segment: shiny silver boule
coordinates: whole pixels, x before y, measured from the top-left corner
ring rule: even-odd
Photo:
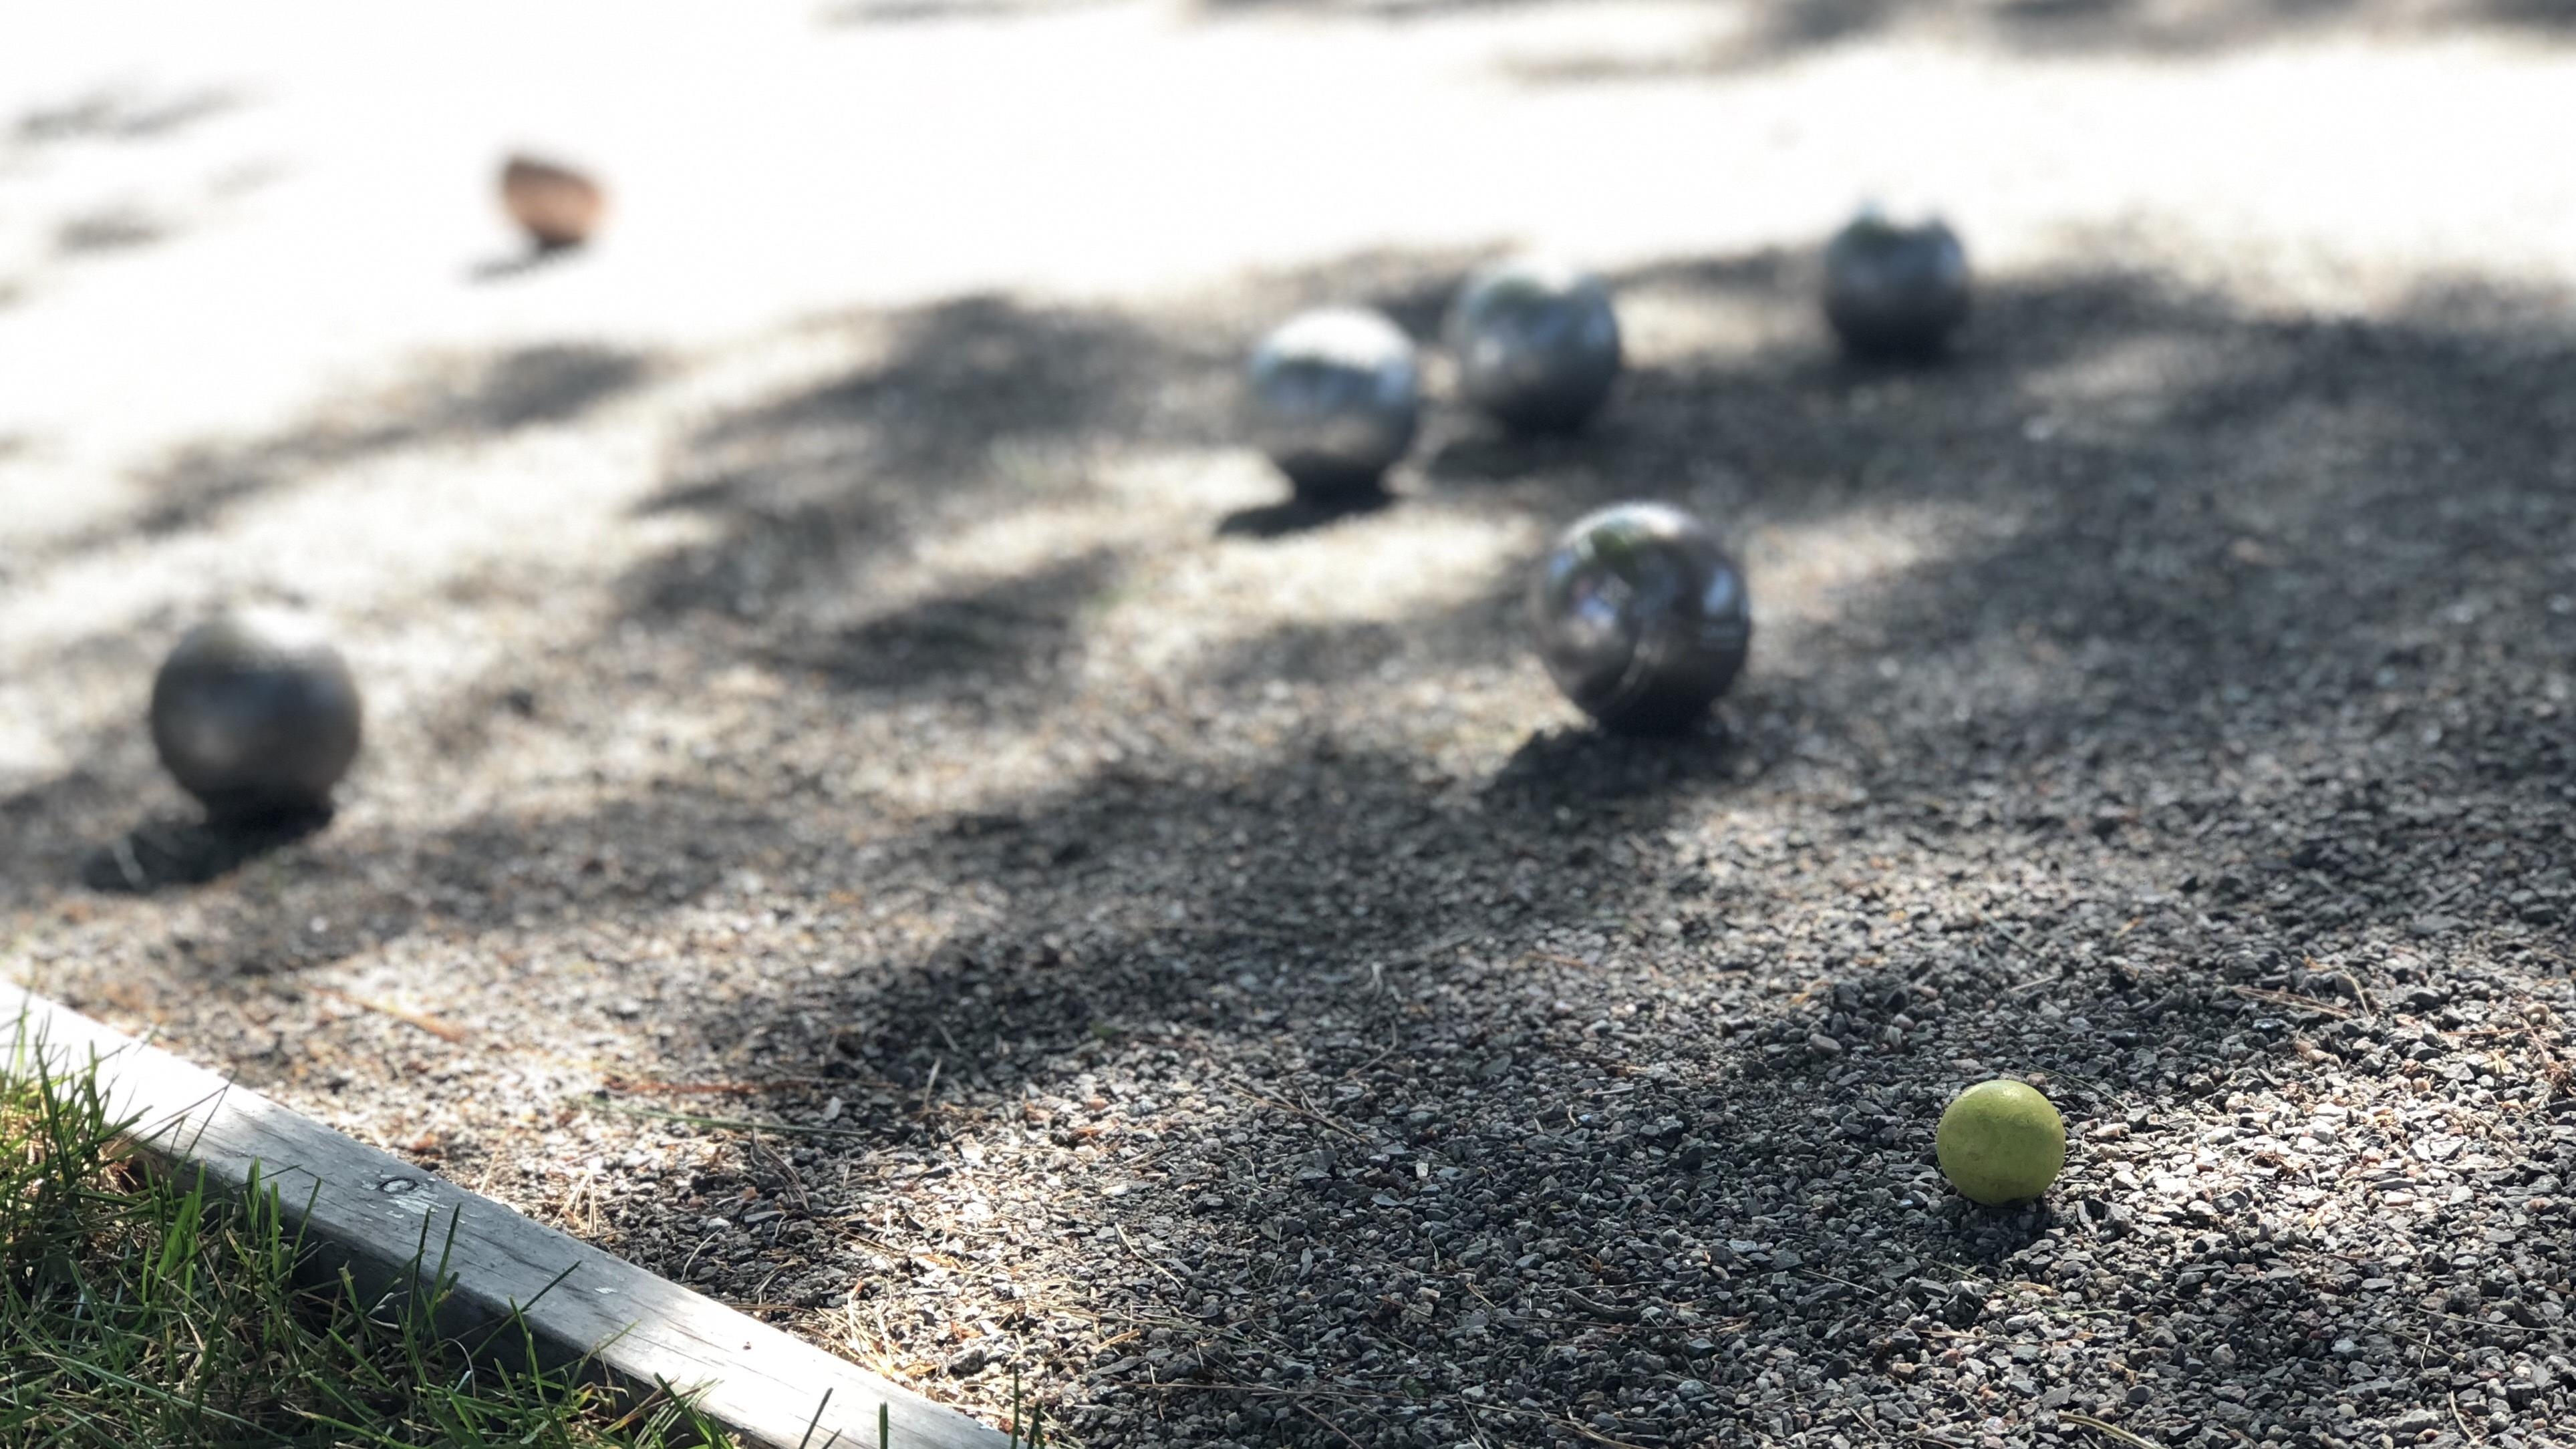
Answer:
[[[1622,365],[1621,337],[1609,289],[1598,277],[1556,262],[1520,258],[1487,268],[1469,278],[1452,308],[1446,326],[1447,341],[1457,361],[1462,391],[1471,404],[1511,429],[1529,432],[1571,430],[1586,421],[1604,403]]]
[[[1870,210],[1837,233],[1826,248],[1824,305],[1828,320],[1849,352],[1865,358],[1926,358],[1939,354],[1970,311],[1970,276],[1964,248],[1949,227],[1937,218],[1906,226]]]
[[[1751,627],[1747,591],[1740,571],[1702,521],[1682,510],[1658,502],[1621,504],[1586,516],[1571,526],[1543,560],[1531,587],[1530,602],[1540,654],[1551,676],[1569,699],[1606,727],[1633,732],[1675,731],[1696,722],[1737,676],[1747,657]]]
[[[1384,474],[1405,455],[1415,437],[1420,415],[1419,370],[1411,340],[1383,314],[1356,308],[1330,308],[1300,314],[1270,334],[1252,354],[1249,379],[1254,442],[1290,480],[1301,497],[1326,499],[1373,493],[1382,487]]]
[[[256,608],[224,614],[187,632],[161,666],[154,680],[150,708],[150,730],[163,765],[215,818],[234,820],[321,810],[359,751],[362,703],[346,662],[312,621],[292,613]]]

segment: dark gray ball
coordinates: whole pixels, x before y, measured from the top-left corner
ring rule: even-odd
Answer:
[[[1253,440],[1305,498],[1342,498],[1379,491],[1385,473],[1409,450],[1419,423],[1419,371],[1412,343],[1392,321],[1374,311],[1332,307],[1300,314],[1270,334],[1257,348],[1249,364]]]
[[[1681,729],[1696,721],[1735,678],[1747,658],[1751,628],[1747,591],[1740,571],[1705,525],[1691,514],[1666,504],[1638,501],[1601,510],[1573,523],[1543,560],[1531,587],[1530,602],[1541,657],[1554,680],[1571,700],[1606,727],[1640,733]]]
[[[155,676],[150,708],[150,728],[161,760],[180,784],[220,819],[243,819],[321,810],[359,750],[362,708],[357,687],[342,657],[313,622],[298,615],[263,609],[227,613],[193,629],[178,642]]]
[[[1571,430],[1584,422],[1603,404],[1622,366],[1621,336],[1609,289],[1597,276],[1551,261],[1519,258],[1478,271],[1466,282],[1447,319],[1447,341],[1457,360],[1462,391],[1474,406],[1511,429],[1530,432]]]
[[[1826,248],[1824,306],[1829,321],[1848,351],[1864,358],[1927,358],[1938,354],[1970,313],[1970,276],[1964,248],[1948,226],[1936,218],[1906,226],[1869,211],[1838,232]]]

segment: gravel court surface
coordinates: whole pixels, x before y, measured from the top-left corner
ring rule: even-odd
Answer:
[[[2568,1443],[2566,1062],[2570,644],[2576,644],[2576,181],[2461,159],[2465,136],[2547,133],[2576,76],[2550,12],[1833,9],[1833,34],[1706,6],[787,8],[513,32],[476,11],[391,39],[283,8],[220,35],[156,11],[188,68],[140,74],[111,11],[10,66],[0,313],[0,924],[15,974],[644,1263],[990,1413],[1022,1375],[1082,1443],[2085,1443],[2095,1418],[2159,1443]],[[1311,520],[1231,440],[1236,365],[1252,337],[1298,304],[1362,298],[1426,336],[1465,266],[1527,238],[1575,248],[1616,274],[1636,369],[1593,434],[1517,445],[1441,406],[1391,509]],[[287,591],[330,618],[369,688],[371,742],[333,828],[204,887],[136,898],[79,884],[97,846],[181,808],[138,723],[153,661],[211,599]],[[1702,508],[1744,553],[1759,610],[1753,667],[1702,738],[1630,745],[1582,730],[1522,647],[1522,571],[1565,518],[1632,493]],[[1809,243],[1866,189],[1915,188],[1952,206],[1988,281],[1964,355],[1924,374],[1844,370],[1812,317]],[[2046,1209],[1970,1210],[1930,1166],[1931,1125],[1950,1092],[1999,1071],[2043,1081],[2074,1130],[2069,1169]],[[481,170],[531,127],[604,167],[618,207],[596,254],[514,269]],[[1346,99],[1290,136],[1278,109],[1329,67]],[[968,77],[998,100],[896,128]],[[813,134],[869,139],[846,171],[817,160]],[[655,103],[694,59],[703,109]]]

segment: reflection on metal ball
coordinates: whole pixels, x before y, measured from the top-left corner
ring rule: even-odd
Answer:
[[[149,726],[164,767],[217,818],[242,819],[320,810],[359,751],[362,706],[355,683],[340,653],[302,616],[270,610],[248,610],[222,615],[186,633],[158,670],[151,697]]]
[[[1824,307],[1829,321],[1850,353],[1871,358],[1926,358],[1937,354],[1970,312],[1970,277],[1965,251],[1949,227],[1937,218],[1906,226],[1872,211],[1862,214],[1833,237],[1826,250]]]
[[[1254,352],[1249,368],[1254,443],[1287,475],[1301,497],[1326,499],[1373,493],[1412,444],[1419,420],[1419,371],[1411,342],[1393,322],[1375,311],[1334,307],[1300,314],[1269,335]]]
[[[1621,337],[1609,290],[1598,277],[1565,265],[1523,258],[1486,268],[1468,279],[1447,320],[1447,340],[1457,360],[1463,393],[1472,404],[1508,427],[1523,431],[1569,430],[1580,425],[1602,405],[1621,367]]]
[[[504,205],[513,219],[541,249],[551,250],[582,245],[590,237],[604,209],[604,194],[595,180],[562,165],[524,156],[512,156],[504,167],[501,184]]]
[[[1706,526],[1688,512],[1658,502],[1620,504],[1584,517],[1568,529],[1541,563],[1529,594],[1540,654],[1554,680],[1571,700],[1606,727],[1639,732],[1674,730],[1690,726],[1726,690],[1746,660],[1751,629],[1747,591],[1740,571]]]

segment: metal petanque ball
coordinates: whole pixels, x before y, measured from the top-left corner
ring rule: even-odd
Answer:
[[[264,608],[226,613],[186,633],[163,663],[154,680],[149,714],[152,736],[164,766],[216,818],[237,820],[320,810],[359,750],[362,708],[355,683],[342,657],[310,619]]]
[[[1825,251],[1825,312],[1846,349],[1857,356],[1876,358],[1926,358],[1937,355],[1970,312],[1970,279],[1965,251],[1949,227],[1937,218],[1906,226],[1870,210],[1835,234]]]
[[[1383,476],[1410,448],[1419,422],[1419,371],[1410,339],[1385,316],[1361,308],[1330,308],[1300,314],[1270,334],[1253,353],[1249,373],[1254,443],[1287,475],[1301,498],[1328,499],[1370,494],[1382,488]]]
[[[1621,337],[1609,290],[1597,276],[1558,263],[1521,258],[1476,272],[1466,283],[1447,318],[1447,340],[1457,360],[1463,392],[1471,404],[1511,429],[1528,432],[1571,430],[1600,408],[1621,368]]]
[[[1689,513],[1662,503],[1618,504],[1573,523],[1541,563],[1529,600],[1542,660],[1565,695],[1606,727],[1639,733],[1687,728],[1729,686],[1746,660],[1751,629],[1747,592],[1740,572],[1707,527]]]

